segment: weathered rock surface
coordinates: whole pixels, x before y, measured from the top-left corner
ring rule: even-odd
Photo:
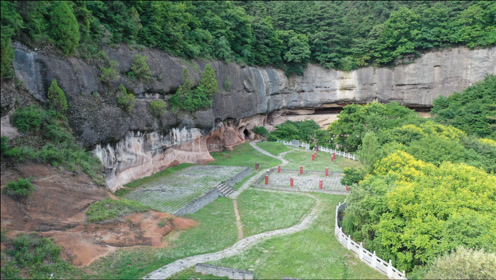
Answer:
[[[65,91],[69,105],[68,117],[78,138],[102,160],[107,170],[107,182],[112,190],[125,183],[182,162],[204,162],[212,160],[208,151],[217,151],[231,147],[253,137],[249,129],[266,123],[265,116],[273,111],[323,108],[339,104],[395,101],[408,106],[430,107],[436,97],[459,91],[482,79],[488,73],[496,73],[496,48],[472,50],[462,47],[427,53],[410,63],[397,66],[393,69],[368,67],[349,72],[324,69],[316,65],[309,65],[302,76],[286,77],[281,70],[268,67],[250,67],[216,61],[209,62],[216,74],[220,92],[213,97],[213,108],[191,114],[169,112],[159,119],[152,116],[147,109],[151,101],[161,99],[167,101],[182,82],[182,70],[187,67],[195,86],[199,83],[202,71],[207,62],[200,60],[187,61],[156,50],[138,50],[122,46],[118,48],[105,47],[109,60],[117,60],[120,77],[113,85],[105,85],[100,81],[101,67],[108,67],[105,62],[87,61],[77,58],[64,58],[42,50],[36,52],[19,43],[14,43],[15,55],[14,67],[18,78],[23,82],[29,93],[42,102],[46,102],[46,93],[52,79],[57,79],[59,86]],[[127,76],[136,53],[150,57],[148,64],[152,72],[153,80],[146,82],[132,81]],[[134,93],[139,101],[131,113],[126,113],[117,106],[115,91],[120,83]],[[223,85],[229,77],[231,84],[226,90]]]

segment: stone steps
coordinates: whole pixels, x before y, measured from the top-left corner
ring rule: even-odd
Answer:
[[[235,192],[235,190],[231,187],[223,183],[220,183],[216,185],[217,190],[219,191],[220,195],[224,197],[228,197],[231,194]]]

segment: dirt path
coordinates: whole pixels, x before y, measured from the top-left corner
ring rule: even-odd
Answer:
[[[244,239],[243,238],[243,233],[241,221],[238,209],[237,200],[231,200],[233,201],[233,205],[236,218],[236,223],[238,234],[238,240]]]

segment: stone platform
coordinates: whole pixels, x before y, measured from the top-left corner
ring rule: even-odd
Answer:
[[[230,166],[199,165],[189,167],[168,175],[158,178],[152,182],[143,185],[125,196],[125,198],[138,201],[143,204],[151,207],[156,210],[163,212],[173,213],[204,194],[210,191],[219,183],[227,181],[232,177],[246,169],[246,167]]]

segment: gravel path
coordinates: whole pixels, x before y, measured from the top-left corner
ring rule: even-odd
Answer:
[[[247,237],[239,241],[232,246],[228,248],[218,252],[193,256],[178,260],[175,261],[147,275],[142,279],[165,279],[183,270],[200,263],[204,263],[230,257],[239,254],[256,243],[277,236],[292,234],[307,229],[315,219],[319,211],[321,202],[318,198],[310,194],[303,194],[315,199],[316,203],[312,208],[302,219],[298,224],[288,228],[270,231]]]

